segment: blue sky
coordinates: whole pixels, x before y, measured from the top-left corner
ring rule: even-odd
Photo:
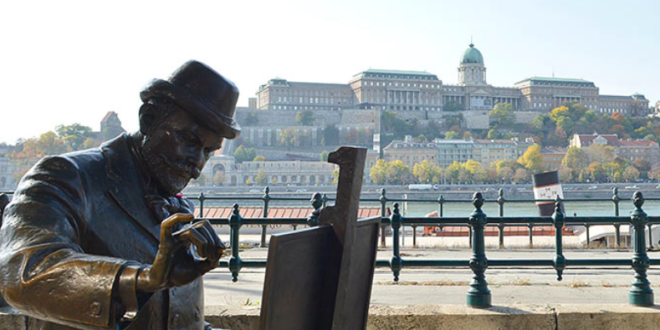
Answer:
[[[657,18],[660,7],[659,1],[480,1],[245,1],[115,1],[109,2],[67,1],[3,2],[0,7],[0,40],[3,46],[0,55],[0,142],[14,143],[18,137],[28,138],[53,129],[57,125],[78,122],[98,130],[100,121],[107,111],[117,111],[126,129],[134,131],[138,127],[139,90],[152,78],[165,78],[182,63],[193,58],[205,62],[235,82],[241,90],[239,105],[247,105],[247,98],[254,95],[259,85],[276,76],[296,81],[345,83],[356,73],[369,68],[407,70],[424,70],[437,74],[446,85],[456,83],[458,60],[472,38],[483,54],[488,71],[488,82],[497,86],[509,86],[529,76],[551,76],[588,79],[595,82],[602,94],[645,94],[652,104],[660,99],[660,25]]]

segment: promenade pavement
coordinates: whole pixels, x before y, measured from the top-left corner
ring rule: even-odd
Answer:
[[[627,304],[628,294],[634,273],[630,267],[574,268],[565,269],[562,282],[557,281],[555,271],[551,268],[527,267],[523,269],[492,268],[487,270],[486,275],[494,305],[535,304]],[[417,269],[403,268],[399,283],[395,283],[389,268],[376,268],[371,298],[372,305],[430,305],[447,304],[464,305],[469,282],[473,273],[468,269],[441,269],[421,268]],[[261,299],[265,269],[242,268],[237,282],[232,282],[230,272],[224,268],[215,270],[205,275],[205,297],[207,306],[229,307],[227,306],[258,307]],[[469,259],[471,251],[468,247],[414,248],[402,248],[403,259],[422,258]],[[554,249],[527,249],[515,248],[505,250],[491,249],[487,250],[487,257],[495,259],[529,259],[533,258],[552,259],[554,255]],[[567,250],[564,255],[569,259],[604,258],[631,258],[632,252],[628,250],[619,251],[609,250]],[[262,247],[241,251],[242,260],[265,259],[267,250]],[[660,288],[660,267],[651,267],[648,272],[650,281],[655,289]],[[380,249],[377,258],[389,260],[391,256],[391,249]],[[651,258],[660,257],[660,253],[649,252]]]

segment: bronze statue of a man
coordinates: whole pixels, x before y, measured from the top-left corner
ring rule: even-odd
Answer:
[[[190,180],[198,177],[210,156],[221,147],[224,138],[233,139],[239,135],[241,127],[232,119],[239,93],[234,84],[201,62],[191,61],[184,64],[167,80],[153,80],[141,93],[140,132],[121,135],[98,148],[41,159],[22,179],[11,202],[4,211],[4,223],[0,232],[0,291],[10,305],[28,315],[40,320],[39,329],[210,329],[204,322],[202,275],[216,267],[225,247],[208,222],[190,227],[183,225],[192,220],[193,205],[179,194]],[[183,229],[183,235],[171,235]]]

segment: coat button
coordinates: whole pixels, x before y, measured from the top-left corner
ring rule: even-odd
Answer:
[[[200,309],[197,309],[194,314],[194,318],[196,322],[199,322],[201,319],[201,314],[199,310]]]
[[[172,318],[170,324],[171,322],[171,327],[177,327],[180,319],[180,315],[177,313],[175,313]]]
[[[90,311],[93,316],[97,316],[100,315],[101,311],[101,304],[98,302],[93,302],[90,306]]]

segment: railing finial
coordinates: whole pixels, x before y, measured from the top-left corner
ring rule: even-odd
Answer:
[[[481,193],[479,192],[475,192],[473,195],[472,202],[473,200],[473,206],[480,211],[485,201]]]
[[[641,191],[635,191],[635,192],[632,197],[633,203],[637,209],[641,209],[644,203],[644,199],[643,195]]]

